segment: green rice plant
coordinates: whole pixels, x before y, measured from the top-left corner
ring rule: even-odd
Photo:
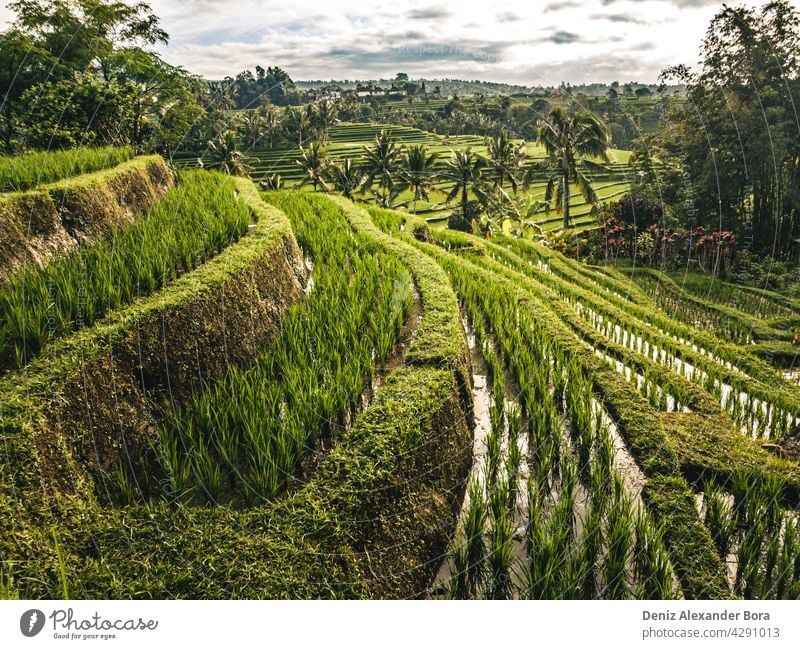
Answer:
[[[508,506],[509,512],[515,511],[519,487],[518,485],[519,481],[520,469],[523,459],[523,455],[519,443],[518,438],[509,436],[509,446],[506,465],[507,473],[506,479],[508,483],[508,491],[509,495]]]
[[[487,552],[485,540],[486,506],[482,486],[477,482],[471,482],[469,489],[469,503],[464,521],[463,535],[464,541],[461,545],[465,548],[463,570],[458,572],[461,585],[459,589],[462,598],[473,597],[478,593],[486,571],[486,556]]]
[[[87,147],[65,150],[41,151],[14,156],[0,156],[0,192],[23,191],[34,188],[41,184],[50,183],[70,177],[102,170],[115,166],[133,158],[134,152],[130,146],[110,147]]]
[[[723,500],[722,494],[714,481],[710,480],[706,482],[704,486],[706,513],[705,519],[719,556],[724,561],[729,554],[735,535],[735,521],[733,513]]]
[[[92,324],[110,311],[153,292],[191,268],[180,263],[182,259],[205,260],[224,246],[245,234],[252,217],[246,204],[237,198],[233,180],[220,174],[198,171],[181,174],[180,181],[165,197],[131,226],[115,230],[108,240],[82,246],[67,256],[55,259],[43,268],[25,267],[0,287],[0,351],[0,366],[15,362],[20,367],[29,362],[51,340]]]
[[[563,460],[561,464],[560,480],[561,478],[560,495],[556,509],[560,514],[563,527],[568,543],[574,539],[575,517],[575,510],[577,494],[578,476],[578,469],[575,462],[567,450],[562,451]]]
[[[560,595],[560,599],[577,600],[583,598],[583,591],[587,578],[587,574],[593,573],[594,565],[589,563],[586,555],[579,547],[572,546],[563,567],[562,590]]]
[[[136,491],[124,466],[120,462],[115,469],[115,479],[117,492],[120,496],[120,501],[122,505],[131,505],[135,503],[136,499]]]
[[[505,478],[501,478],[491,489],[489,494],[490,524],[488,539],[487,564],[488,570],[488,585],[487,596],[492,599],[508,599],[511,593],[512,538],[513,532],[512,519],[508,511],[507,505],[509,498],[509,484]]]
[[[592,504],[584,524],[579,546],[583,555],[583,564],[585,568],[583,575],[581,590],[582,598],[588,600],[595,599],[598,594],[598,585],[595,570],[595,566],[599,564],[601,550],[603,541],[602,524],[603,510]]]
[[[608,599],[627,599],[630,595],[628,565],[632,542],[632,536],[630,504],[626,497],[615,499],[608,512],[606,526],[606,554],[603,566],[604,589],[603,596]]]
[[[771,537],[767,539],[763,566],[764,576],[763,581],[764,585],[760,594],[763,597],[770,593],[773,589],[775,573],[780,557],[781,551],[781,539],[779,533],[773,533]],[[778,530],[782,529],[783,516],[781,513],[781,525]]]
[[[216,503],[219,499],[222,492],[222,478],[220,464],[212,455],[211,451],[201,437],[191,450],[190,455],[195,477],[197,483],[211,502]]]
[[[675,597],[671,565],[663,543],[663,532],[655,526],[646,510],[640,510],[635,513],[634,521],[635,537],[634,562],[638,590],[637,597],[641,599],[649,599],[658,600],[671,599]]]
[[[551,599],[558,596],[559,586],[559,581],[558,577],[561,566],[561,559],[558,548],[560,544],[557,531],[553,535],[552,528],[540,521],[528,525],[526,539],[528,558],[525,575],[526,580],[525,597],[532,599]]]
[[[361,407],[374,376],[376,363],[385,363],[409,313],[412,296],[412,276],[399,260],[381,250],[373,240],[354,235],[343,215],[328,204],[330,211],[323,220],[314,211],[320,206],[302,197],[284,195],[281,204],[294,222],[298,241],[314,259],[314,291],[302,302],[291,308],[283,320],[280,335],[245,369],[231,369],[224,378],[193,393],[188,405],[169,419],[163,446],[169,456],[184,454],[185,458],[166,457],[164,465],[179,468],[182,474],[169,476],[174,483],[182,484],[192,500],[261,502],[275,497],[293,480],[302,456],[324,435],[334,435],[347,426]],[[194,470],[187,490],[183,466],[187,457]],[[185,451],[172,440],[190,438]]]
[[[70,599],[70,593],[66,565],[57,532],[55,528],[51,528],[51,535],[56,556],[60,589],[62,598],[66,600]]]
[[[16,600],[20,598],[15,586],[13,578],[8,570],[4,566],[3,564],[0,564],[0,600]]]
[[[493,413],[497,412],[493,404],[490,408],[491,427],[486,439],[487,446],[486,463],[486,477],[488,485],[493,485],[497,482],[502,461],[502,418]]]
[[[734,591],[747,599],[752,599],[757,596],[761,585],[760,568],[763,542],[767,526],[763,519],[757,519],[749,526],[742,537],[737,553],[737,571],[734,584]]]

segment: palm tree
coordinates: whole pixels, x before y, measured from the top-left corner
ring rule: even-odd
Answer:
[[[290,136],[294,135],[297,141],[298,146],[302,147],[304,142],[304,138],[311,126],[307,112],[301,109],[293,109],[291,108],[287,110],[285,121],[286,128]]]
[[[221,81],[208,82],[208,90],[211,102],[213,105],[221,110],[232,110],[236,108],[238,91],[234,80],[229,77]]]
[[[346,158],[342,163],[329,165],[325,171],[327,178],[336,191],[340,192],[344,197],[353,200],[354,194],[359,191],[365,179],[365,175],[363,171],[356,166],[350,158]]]
[[[523,145],[516,145],[505,128],[500,134],[486,139],[487,155],[493,169],[497,174],[499,186],[502,190],[506,177],[510,182],[513,192],[516,193],[519,182],[517,178],[517,173],[524,162],[526,155]]]
[[[317,105],[314,115],[314,124],[318,130],[318,135],[323,143],[327,143],[330,130],[338,119],[338,111],[333,102],[329,101],[325,101]]]
[[[262,189],[269,191],[274,191],[283,189],[285,184],[283,178],[277,172],[272,174],[265,174],[260,183]]]
[[[259,110],[246,110],[240,118],[240,127],[247,144],[248,150],[253,150],[257,145],[264,134],[263,128],[263,116]]]
[[[410,147],[403,152],[402,159],[401,177],[404,185],[414,191],[413,210],[416,214],[416,206],[419,199],[429,200],[429,190],[434,189],[434,182],[437,176],[434,170],[434,166],[438,156],[435,152],[428,154],[425,145],[421,144]]]
[[[324,179],[324,173],[327,162],[327,156],[319,142],[311,142],[307,148],[301,147],[301,157],[295,161],[297,165],[301,167],[304,173],[303,181],[297,186],[302,186],[310,182],[313,186],[315,193],[320,185],[327,190],[327,186]]]
[[[278,111],[274,106],[268,104],[260,106],[258,110],[261,115],[263,133],[269,144],[270,149],[274,148],[276,138],[283,126],[282,120]]]
[[[390,132],[384,129],[376,136],[374,144],[370,147],[363,146],[364,156],[364,167],[367,175],[361,191],[369,191],[373,184],[377,182],[380,191],[373,192],[381,205],[388,207],[396,193],[395,180],[398,170],[398,158],[401,152]]]
[[[470,189],[480,197],[484,193],[480,188],[480,184],[483,179],[483,172],[486,164],[483,158],[472,152],[471,147],[468,147],[464,150],[453,151],[451,159],[447,163],[447,172],[445,176],[455,183],[446,200],[449,202],[460,195],[462,215],[466,221],[468,216],[469,193]]]
[[[548,167],[550,172],[546,186],[545,199],[549,209],[550,203],[555,199],[556,209],[563,208],[563,229],[570,227],[570,184],[575,183],[585,200],[594,207],[597,203],[597,197],[586,172],[592,170],[610,171],[601,165],[579,157],[595,157],[607,162],[608,156],[609,131],[599,118],[591,114],[579,112],[570,117],[560,108],[555,108],[541,124],[538,131],[538,139],[549,155]]]
[[[242,154],[239,149],[235,131],[227,130],[214,139],[208,142],[208,153],[211,161],[208,167],[214,169],[218,169],[230,175],[239,176],[248,176],[253,169],[248,163],[251,159]],[[202,159],[198,161],[200,166],[204,166]]]

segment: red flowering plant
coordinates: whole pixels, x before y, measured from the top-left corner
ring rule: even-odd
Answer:
[[[701,269],[716,274],[726,274],[730,266],[736,242],[735,233],[727,231],[716,231],[709,234],[699,232],[694,245],[695,256]]]

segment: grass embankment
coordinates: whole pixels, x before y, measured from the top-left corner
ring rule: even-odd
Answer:
[[[252,219],[252,212],[244,202],[235,197],[235,182],[221,174],[194,171],[182,173],[178,185],[136,222],[127,227],[116,227],[107,239],[81,246],[66,256],[54,259],[44,268],[26,268],[15,274],[0,290],[0,367],[14,363],[19,367],[27,363],[50,341],[85,326],[90,326],[109,312],[155,292],[180,275],[193,270],[245,234]]]
[[[230,364],[244,364],[276,334],[284,311],[302,295],[298,278],[302,271],[302,261],[287,220],[280,212],[263,204],[251,183],[236,180],[240,196],[258,219],[251,233],[193,272],[187,273],[157,293],[111,313],[105,320],[51,344],[33,363],[0,382],[0,418],[6,455],[1,481],[4,506],[18,513],[0,517],[10,529],[3,530],[4,556],[13,557],[24,545],[14,545],[15,534],[55,523],[48,514],[66,505],[91,511],[101,502],[117,501],[119,494],[116,472],[121,467],[139,480],[134,484],[138,493],[160,492],[158,477],[141,469],[152,465],[159,435],[153,416],[154,402],[182,403],[198,380],[223,376]]]
[[[389,375],[374,401],[317,466],[308,483],[279,500],[249,508],[180,506],[162,499],[115,509],[100,507],[86,495],[92,480],[85,479],[80,492],[60,483],[60,497],[45,500],[39,489],[42,461],[29,424],[3,406],[5,430],[16,424],[14,467],[31,466],[30,474],[14,477],[16,493],[6,479],[0,505],[7,511],[4,555],[17,562],[5,570],[18,593],[33,597],[60,597],[65,587],[75,597],[410,597],[425,589],[452,531],[470,461],[471,441],[464,414],[470,410],[469,391],[463,384],[467,366],[466,343],[460,325],[458,306],[443,271],[426,257],[378,232],[361,209],[319,197],[316,204],[347,218],[357,232],[376,241],[385,252],[399,256],[409,268],[419,291],[424,312],[406,356],[408,364]],[[67,371],[52,376],[57,347],[65,352],[79,340],[105,339],[98,325],[53,345],[25,371],[31,377],[14,399],[21,410],[30,409],[33,389],[74,375]],[[154,315],[165,315],[154,305],[175,294],[173,305],[181,304],[180,287],[217,268],[221,273],[230,269],[225,260],[256,240],[252,234],[195,272],[186,275],[146,302],[153,302]],[[247,303],[239,289],[249,272],[232,274],[207,297],[226,295],[226,312],[237,318]],[[187,375],[198,376],[198,369],[185,357],[169,367],[169,386],[176,399],[189,394]],[[236,354],[265,346],[249,344],[236,332],[250,329],[238,321],[220,348]],[[182,347],[175,324],[188,324],[170,316],[156,339],[170,341],[169,349]],[[164,394],[165,367],[148,367],[154,394]],[[61,580],[57,557],[60,552],[66,566],[66,579]],[[260,321],[258,313],[242,314],[248,326]],[[201,350],[215,350],[215,341],[199,339]],[[204,368],[200,373],[207,381],[220,374]],[[182,339],[196,338],[196,332],[187,326]],[[50,531],[58,528],[58,553]],[[275,233],[285,240],[286,228],[281,225]],[[267,290],[263,297],[274,298],[276,291]],[[34,421],[44,419],[41,406]],[[206,305],[191,304],[195,313]],[[273,267],[272,276],[284,272]],[[133,325],[131,314],[123,321]]]
[[[45,266],[51,257],[71,252],[84,243],[103,239],[116,229],[130,224],[142,213],[156,204],[173,184],[172,174],[161,156],[146,156],[123,162],[117,166],[87,174],[64,179],[26,191],[0,195],[0,284],[24,266]]]

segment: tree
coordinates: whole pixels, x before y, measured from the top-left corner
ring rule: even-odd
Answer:
[[[26,89],[30,88],[37,80],[45,77],[47,69],[57,64],[47,51],[36,44],[33,38],[17,29],[12,29],[0,35],[0,136],[7,153],[13,152],[22,113],[21,99]]]
[[[20,140],[19,125],[24,122],[30,125],[26,144],[30,146],[71,146],[78,142],[102,144],[130,143],[137,149],[165,149],[178,144],[194,122],[204,115],[198,100],[200,83],[181,69],[167,64],[151,50],[156,44],[169,42],[149,4],[102,0],[19,0],[8,5],[17,14],[13,28],[0,35],[0,88],[3,144],[10,151],[14,139]],[[70,97],[69,89],[74,86],[74,96]]]
[[[255,149],[261,139],[264,135],[263,116],[258,110],[252,109],[244,112],[239,118],[239,127],[243,138],[247,145],[247,149],[251,150]]]
[[[575,183],[586,202],[595,207],[597,203],[597,196],[586,173],[592,169],[603,169],[602,166],[585,159],[585,157],[599,158],[604,161],[609,161],[607,155],[609,136],[607,127],[595,116],[587,113],[579,112],[570,117],[560,108],[555,108],[550,113],[547,120],[542,123],[539,129],[538,140],[544,147],[549,157],[548,164],[549,175],[545,192],[545,200],[548,206],[555,200],[556,209],[563,209],[563,225],[565,229],[571,226],[570,209],[570,185]]]
[[[293,138],[301,148],[305,141],[304,136],[306,136],[312,125],[311,125],[308,112],[304,109],[287,109],[284,123],[287,131],[290,137],[294,137]]]
[[[236,78],[231,80],[235,87],[236,103],[235,107],[245,109],[254,108],[265,99],[276,105],[283,106],[294,103],[294,97],[297,90],[293,81],[285,71],[278,67],[269,67],[265,69],[260,66],[255,66],[255,76],[251,70],[245,70],[237,74]]]
[[[480,196],[482,192],[479,184],[483,181],[483,172],[486,164],[483,158],[472,152],[471,147],[465,149],[453,151],[451,158],[447,163],[447,171],[444,176],[453,183],[453,187],[447,197],[448,202],[460,196],[460,205],[464,220],[469,220],[469,192],[472,191]]]
[[[312,117],[314,126],[323,144],[327,143],[329,138],[329,132],[336,122],[338,116],[338,112],[333,102],[329,101],[325,101],[317,105]]]
[[[237,106],[237,87],[232,78],[228,77],[221,81],[208,81],[209,101],[214,107],[220,110],[234,110]]]
[[[437,177],[434,167],[438,156],[435,152],[429,154],[425,145],[420,144],[411,146],[403,152],[402,159],[401,177],[404,185],[412,190],[414,194],[413,205],[413,210],[415,214],[418,199],[429,200],[429,190],[435,187],[434,183]]]
[[[267,140],[270,149],[274,148],[276,140],[283,128],[283,122],[280,113],[271,104],[267,103],[259,107],[258,111],[261,116],[262,124],[264,135]]]
[[[524,146],[516,146],[508,131],[503,129],[499,135],[487,138],[486,143],[488,159],[492,168],[498,177],[498,185],[502,189],[507,178],[510,182],[512,189],[516,194],[518,186],[517,174],[522,165],[525,158]]]
[[[163,122],[170,122],[173,128],[186,127],[199,116],[198,106],[192,101],[197,81],[190,78],[184,70],[168,64],[155,54],[138,47],[128,47],[115,50],[104,63],[106,81],[125,85],[129,94],[132,108],[129,130],[129,142],[140,151],[148,138],[155,138],[150,143],[153,149],[165,144],[164,140],[172,140],[163,130]]]
[[[37,46],[48,52],[59,64],[50,71],[50,79],[55,81],[70,77],[75,71],[83,73],[98,67],[107,82],[111,75],[106,65],[117,49],[132,46],[152,46],[159,43],[168,44],[168,35],[160,27],[160,21],[145,2],[129,4],[120,1],[92,0],[18,0],[9,4],[9,8],[17,14],[16,28],[30,36]]]
[[[325,176],[332,186],[346,198],[353,200],[355,194],[360,190],[365,178],[364,172],[355,165],[351,158],[346,158],[341,164],[329,164],[326,170]]]
[[[390,132],[383,128],[375,139],[374,143],[369,147],[363,147],[364,155],[364,166],[366,173],[366,178],[362,190],[369,191],[374,184],[378,184],[378,192],[373,192],[381,205],[386,207],[390,205],[397,192],[397,188],[395,183],[398,170],[398,159],[401,152]]]
[[[231,130],[227,130],[215,139],[208,142],[208,154],[211,161],[207,168],[216,169],[233,176],[247,176],[254,170],[248,163],[250,159],[243,155],[239,149],[235,131]],[[200,160],[201,166],[204,166]]]
[[[327,156],[319,142],[311,142],[307,148],[301,147],[301,157],[296,160],[296,164],[303,170],[304,176],[299,186],[311,183],[315,193],[320,185],[327,190],[327,185],[325,181],[325,170],[327,162]]]
[[[661,81],[675,79],[687,85],[688,108],[674,110],[670,118],[670,126],[661,132],[659,157],[669,166],[689,169],[690,187],[681,204],[670,206],[680,213],[687,227],[704,226],[711,230],[733,230],[740,241],[746,240],[754,252],[788,256],[793,249],[793,240],[800,236],[800,128],[797,121],[797,107],[800,103],[800,58],[800,15],[788,0],[772,0],[759,10],[742,6],[724,6],[710,22],[702,48],[702,66],[696,73],[683,66],[675,66],[662,73]],[[676,186],[687,186],[686,179],[675,173]]]
[[[132,102],[133,90],[130,85],[104,81],[91,74],[81,74],[70,80],[63,79],[54,83],[42,83],[32,86],[21,96],[27,141],[30,146],[45,148],[66,148],[99,144],[123,144],[129,142],[129,130],[134,114],[134,107]]]

